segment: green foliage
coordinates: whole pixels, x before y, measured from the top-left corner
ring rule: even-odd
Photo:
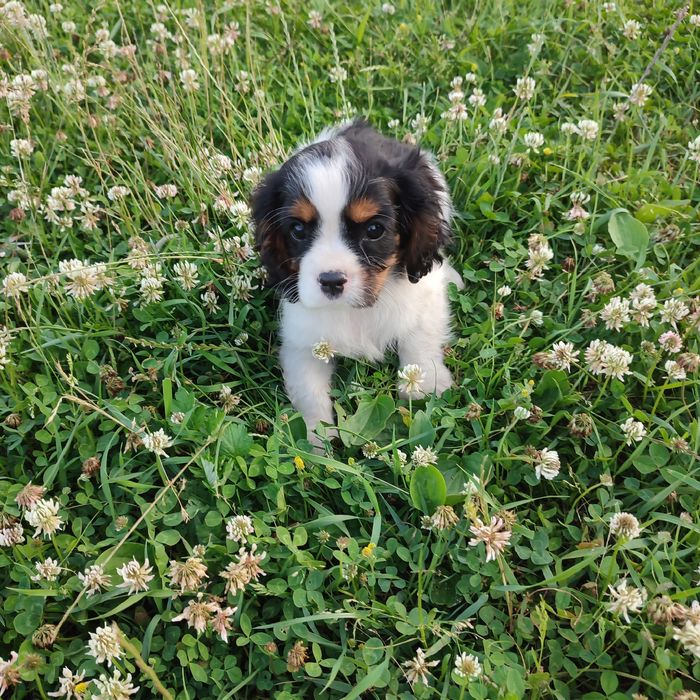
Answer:
[[[694,698],[700,691],[697,602],[700,531],[700,385],[697,368],[700,277],[698,114],[700,26],[684,17],[658,60],[651,60],[675,18],[664,3],[433,3],[422,0],[382,3],[145,3],[49,4],[32,1],[0,5],[0,388],[0,626],[0,690],[15,698],[48,698],[68,672],[84,675],[76,690],[85,698],[111,697],[98,681],[129,674],[138,698],[313,698],[584,698]],[[455,384],[444,396],[406,402],[395,394],[395,356],[378,363],[339,359],[334,399],[339,439],[325,455],[311,450],[303,422],[285,397],[276,356],[277,320],[273,292],[265,289],[248,228],[248,200],[255,181],[323,127],[352,115],[365,115],[382,131],[432,150],[449,183],[456,208],[450,259],[466,286],[447,290],[454,311],[453,338],[445,356]],[[121,652],[110,667],[87,648],[93,634],[121,629]],[[595,340],[607,343],[623,367],[616,373],[590,350]],[[652,90],[643,104],[628,97],[643,75]],[[518,78],[534,79],[532,96],[516,97]],[[30,483],[45,490],[41,516]],[[87,574],[97,565],[103,578],[92,587]]]

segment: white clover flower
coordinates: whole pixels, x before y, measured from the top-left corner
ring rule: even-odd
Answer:
[[[193,289],[199,284],[198,269],[196,264],[187,261],[176,262],[173,268],[177,281],[182,288],[189,291]]]
[[[435,513],[428,519],[430,520],[428,529],[441,531],[444,530],[449,530],[459,522],[459,517],[452,507],[447,505],[441,505],[437,507]]]
[[[579,132],[577,125],[571,122],[563,122],[560,127],[561,132],[566,135],[577,135]]]
[[[30,156],[33,153],[34,145],[30,139],[14,139],[10,141],[10,151],[12,156],[17,159]]]
[[[68,700],[75,698],[75,700],[81,700],[83,693],[77,686],[88,685],[84,683],[85,672],[73,674],[69,667],[63,667],[61,675],[59,678],[59,686],[57,690],[46,694],[50,697],[64,697]]]
[[[686,317],[691,312],[685,303],[678,299],[669,299],[664,304],[660,314],[661,320],[666,323],[671,323],[675,328],[676,323]]]
[[[398,375],[399,380],[398,389],[401,394],[414,398],[422,396],[424,392],[422,388],[426,378],[426,373],[418,364],[408,364],[399,370]]]
[[[191,556],[183,562],[179,562],[173,559],[169,563],[170,569],[169,573],[172,587],[179,587],[181,594],[187,591],[197,591],[200,587],[204,579],[208,578],[207,573],[207,567],[200,557],[196,556]]]
[[[322,17],[321,13],[315,10],[311,10],[308,15],[307,23],[311,28],[316,29],[321,29],[323,17]]]
[[[246,543],[248,535],[253,535],[255,531],[250,517],[243,515],[233,516],[226,524],[227,535],[227,539],[242,543]]]
[[[700,27],[700,14],[693,14],[688,17],[688,21],[691,27]]]
[[[184,91],[187,92],[195,92],[199,90],[200,86],[197,73],[192,69],[185,69],[180,72],[180,81]]]
[[[98,627],[95,632],[89,632],[90,638],[87,645],[89,655],[94,657],[98,663],[102,663],[106,662],[108,666],[112,666],[113,660],[121,658],[122,651],[117,630],[113,624],[106,624],[102,627]]]
[[[173,618],[173,622],[185,620],[188,626],[194,629],[199,633],[204,632],[211,617],[214,614],[220,609],[217,603],[210,601],[202,601],[203,595],[200,591],[195,599],[190,600],[180,615]]]
[[[552,480],[560,473],[560,460],[557,451],[545,448],[537,452],[535,456],[535,472],[538,479],[543,478],[547,480]]]
[[[549,360],[555,369],[559,369],[569,372],[572,364],[576,361],[578,353],[575,349],[573,343],[560,341],[553,345],[549,355]]]
[[[582,221],[587,220],[590,216],[589,212],[584,207],[590,200],[590,195],[583,192],[576,191],[571,193],[570,197],[572,204],[571,210],[565,215],[568,220]]]
[[[588,370],[594,375],[603,374],[624,381],[624,376],[631,373],[629,366],[633,359],[633,355],[623,349],[608,343],[602,340],[596,339],[591,342],[585,352],[585,358]]]
[[[510,286],[506,285],[502,285],[504,286],[499,287],[497,291],[498,295],[503,298],[511,294],[512,290]]]
[[[633,539],[639,537],[641,530],[638,519],[632,514],[624,512],[620,512],[614,514],[610,522],[609,528],[611,534],[618,538],[622,537],[628,539]]]
[[[653,91],[652,87],[644,83],[636,83],[631,87],[629,98],[628,97],[630,103],[636,106],[643,107],[647,101],[648,98]]]
[[[628,20],[624,22],[622,29],[623,36],[629,40],[635,40],[639,37],[642,27],[642,26],[638,21],[634,20]]]
[[[91,692],[91,700],[128,700],[130,696],[138,692],[141,686],[133,686],[131,673],[127,674],[125,678],[122,678],[119,669],[115,669],[113,676],[111,678],[101,674],[98,679],[94,679],[91,681],[94,686]]]
[[[504,552],[505,548],[509,543],[512,533],[502,518],[493,515],[488,526],[481,521],[478,517],[470,527],[470,531],[475,537],[469,540],[469,546],[476,546],[482,542],[486,545],[486,562],[494,560]]]
[[[172,446],[173,440],[162,428],[152,433],[146,433],[142,438],[143,444],[146,449],[158,455],[166,457],[168,456],[164,450]]]
[[[674,354],[679,352],[682,348],[682,340],[679,334],[673,331],[667,331],[660,336],[658,340],[660,347],[667,352]]]
[[[387,2],[382,4],[381,9],[383,13],[389,15],[393,15],[395,12],[395,6],[392,4]]]
[[[625,442],[627,445],[631,445],[635,442],[641,441],[647,434],[646,429],[642,423],[633,419],[634,418],[630,417],[620,425],[620,427],[625,437]]]
[[[155,186],[154,191],[155,195],[160,199],[167,199],[176,197],[178,193],[178,189],[176,185],[172,184],[164,184],[166,185]]]
[[[35,566],[37,574],[30,578],[34,581],[38,581],[42,580],[51,581],[56,581],[62,570],[62,568],[58,561],[51,558],[47,558],[42,562],[37,562]]]
[[[619,297],[614,297],[604,306],[599,315],[604,322],[607,329],[610,330],[614,329],[620,331],[625,324],[630,322],[630,304],[628,300],[624,300]]]
[[[687,375],[686,370],[676,361],[669,360],[664,363],[664,368],[667,374],[669,380],[674,381],[681,381],[686,379]]]
[[[93,565],[86,568],[84,572],[79,572],[77,575],[81,583],[86,590],[86,595],[88,598],[99,592],[104,588],[108,587],[111,583],[111,576],[104,573],[104,568],[100,565]]]
[[[508,125],[508,116],[504,114],[502,108],[499,107],[494,110],[493,116],[489,123],[489,129],[502,136],[506,132]]]
[[[424,651],[419,647],[414,658],[401,664],[406,668],[404,675],[412,688],[417,683],[421,683],[428,686],[429,682],[429,667],[433,667],[439,664],[438,660],[427,662]]]
[[[424,114],[420,113],[413,119],[411,121],[410,125],[416,136],[419,137],[426,133],[430,123],[430,118],[425,116]]]
[[[517,79],[515,88],[513,90],[517,98],[524,101],[528,101],[533,98],[536,86],[536,83],[534,79],[530,77],[521,77]]]
[[[325,340],[321,340],[312,347],[312,354],[314,358],[327,364],[334,358],[334,353],[329,342]]]
[[[483,107],[486,103],[486,98],[484,92],[478,88],[474,88],[471,94],[468,99],[469,104],[475,107]]]
[[[139,292],[142,302],[146,304],[156,303],[162,300],[163,296],[163,282],[162,278],[146,276],[140,280]]]
[[[624,376],[631,373],[629,366],[633,359],[632,354],[619,347],[608,345],[604,355],[604,368],[603,373],[608,376],[624,381]]]
[[[588,119],[583,119],[578,122],[577,129],[578,134],[585,140],[593,141],[597,138],[599,131],[599,125],[596,121]]]
[[[527,49],[530,55],[534,57],[538,55],[545,42],[546,38],[545,34],[537,33],[533,33],[531,36],[531,43],[527,43]]]
[[[412,453],[411,459],[414,466],[418,467],[432,465],[436,464],[438,459],[437,453],[430,447],[425,448],[421,446],[417,446]]]
[[[150,565],[147,557],[142,565],[134,557],[121,567],[117,569],[117,573],[123,578],[122,583],[118,584],[118,588],[127,588],[130,595],[142,591],[146,591],[149,587],[149,582],[155,577],[151,573],[153,569]]]
[[[697,136],[696,138],[688,142],[688,158],[693,161],[700,163],[700,136]]]
[[[220,309],[218,302],[219,298],[216,292],[213,288],[209,287],[199,296],[205,309],[209,314],[213,314]]]
[[[644,588],[638,589],[639,588],[628,587],[626,578],[618,582],[615,587],[609,585],[609,593],[611,600],[608,604],[608,610],[615,614],[621,615],[628,624],[630,623],[629,612],[641,612],[647,599],[647,592]]]
[[[60,261],[59,266],[59,273],[66,278],[65,289],[67,294],[80,301],[87,299],[91,295],[109,285],[111,281],[107,275],[106,265],[102,263],[90,264],[89,262],[76,259]]]
[[[542,133],[536,132],[528,132],[523,136],[523,141],[528,150],[532,149],[536,154],[539,148],[544,144],[544,137]]]
[[[122,199],[131,194],[130,189],[126,186],[121,185],[117,185],[112,187],[107,190],[107,196],[110,201],[116,201]]]
[[[617,6],[615,2],[604,2],[602,6],[603,11],[607,13],[609,13],[614,12],[617,8]]]
[[[700,658],[700,622],[688,620],[686,620],[682,628],[673,627],[674,632],[673,639],[680,642],[684,650]]]
[[[64,526],[62,519],[58,514],[59,508],[59,502],[53,499],[39,499],[30,510],[27,511],[24,516],[30,526],[35,528],[34,537],[36,538],[41,534],[49,538]]]
[[[544,272],[549,269],[548,263],[553,259],[554,255],[553,250],[545,240],[543,243],[529,248],[529,256],[525,266],[528,268],[533,279],[541,278]]]
[[[24,293],[28,291],[29,287],[27,278],[23,273],[17,272],[9,273],[3,280],[2,287],[2,292],[5,297],[17,299]]]
[[[342,67],[338,66],[333,66],[329,71],[329,79],[331,83],[341,83],[347,80],[348,75],[347,70]]]
[[[476,680],[478,678],[482,675],[482,667],[477,657],[473,655],[464,652],[457,655],[455,659],[454,670],[455,674],[461,678],[465,678],[470,681]]]
[[[514,418],[517,420],[524,420],[529,418],[532,412],[526,408],[522,406],[517,406],[513,412]]]
[[[541,326],[544,322],[544,315],[540,310],[535,309],[530,312],[529,317],[532,324],[536,326]]]
[[[400,125],[400,121],[397,119],[392,119],[387,122],[387,127],[390,129],[395,129]]]

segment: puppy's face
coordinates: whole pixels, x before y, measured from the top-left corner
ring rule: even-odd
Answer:
[[[362,133],[341,132],[332,139],[314,143],[294,155],[278,171],[267,176],[253,197],[253,214],[256,226],[256,241],[271,282],[289,299],[310,308],[341,304],[361,308],[374,304],[391,274],[406,274],[415,282],[431,268],[446,234],[447,222],[443,220],[444,202],[434,188],[441,185],[432,165],[420,152],[382,137],[365,125]],[[377,138],[380,144],[390,144],[407,162],[396,162],[368,149]]]

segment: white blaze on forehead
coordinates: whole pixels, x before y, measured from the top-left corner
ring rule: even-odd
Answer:
[[[303,164],[299,181],[306,195],[317,211],[318,217],[316,234],[311,245],[301,257],[298,279],[299,298],[303,305],[312,308],[341,303],[353,303],[364,298],[364,277],[360,261],[343,237],[343,211],[347,205],[350,192],[350,180],[349,171],[353,155],[340,143],[334,142],[334,151],[330,157],[323,157],[313,153]],[[341,295],[331,299],[323,292],[318,279],[323,272],[342,272],[347,280]]]
[[[321,236],[340,236],[341,216],[343,210],[347,204],[349,193],[348,170],[348,162],[344,153],[338,153],[329,158],[313,158],[305,168],[305,186],[310,200],[317,210],[319,217],[319,232]]]

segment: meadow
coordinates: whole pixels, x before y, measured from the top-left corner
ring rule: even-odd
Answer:
[[[0,0],[0,695],[16,698],[168,699],[305,698],[700,699],[700,13],[700,8],[670,3],[507,0],[457,2],[187,1],[163,4],[118,0],[91,3]],[[456,385],[441,398],[405,402],[396,395],[397,359],[375,364],[339,359],[334,396],[341,442],[318,454],[306,440],[305,426],[284,395],[276,354],[276,302],[259,265],[249,222],[249,195],[261,176],[325,126],[356,116],[366,117],[384,133],[433,150],[450,185],[456,209],[450,259],[466,286],[450,288],[455,338],[445,354]]]

